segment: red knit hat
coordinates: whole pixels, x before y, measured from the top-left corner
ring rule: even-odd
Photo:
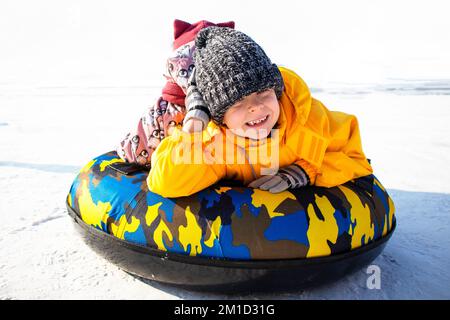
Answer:
[[[174,36],[173,51],[185,44],[189,42],[194,40],[198,32],[202,29],[206,27],[212,26],[227,27],[234,29],[235,25],[234,21],[231,21],[217,24],[204,20],[191,24],[187,22],[181,20],[175,19],[173,24],[174,26]],[[181,88],[175,83],[168,81],[162,91],[162,98],[167,101],[183,106],[185,105],[184,98],[185,100],[185,94]]]
[[[200,21],[193,24],[180,20],[176,19],[174,21],[174,37],[173,50],[175,50],[181,46],[189,42],[194,40],[198,32],[202,29],[211,26],[228,27],[234,29],[235,25],[234,21],[225,22],[216,24],[205,20]]]

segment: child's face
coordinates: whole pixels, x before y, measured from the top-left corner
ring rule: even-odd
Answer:
[[[258,93],[252,93],[230,107],[225,114],[223,122],[234,134],[256,140],[265,138],[269,135],[270,131],[275,125],[278,120],[280,109],[279,104],[274,89],[269,89]]]

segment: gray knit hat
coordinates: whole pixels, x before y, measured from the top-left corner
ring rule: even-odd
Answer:
[[[259,92],[270,88],[274,89],[279,100],[283,90],[283,79],[277,66],[271,62],[261,47],[247,35],[243,33],[230,28],[213,26],[202,29],[196,37],[194,56],[195,68],[195,80],[197,87],[209,109],[212,120],[222,125],[224,115],[231,106],[246,96],[255,92]]]

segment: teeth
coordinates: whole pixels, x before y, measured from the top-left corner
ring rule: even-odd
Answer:
[[[258,124],[264,121],[265,119],[266,121],[267,116],[258,120],[253,121],[249,121],[248,124],[252,126],[256,124]]]

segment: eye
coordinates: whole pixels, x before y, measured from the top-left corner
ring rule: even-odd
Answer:
[[[269,91],[269,92],[261,94],[259,97],[261,99],[267,101],[265,100],[270,100],[272,99],[274,95]]]
[[[156,138],[159,138],[160,136],[159,130],[155,130],[152,132],[152,136]]]
[[[232,105],[232,108],[231,106],[230,110],[232,109],[236,110],[240,108],[243,104],[243,101],[241,100]]]
[[[174,68],[173,64],[169,63],[168,65],[168,69],[171,73],[172,72]]]
[[[139,142],[139,137],[140,136],[137,135],[133,136],[132,141],[132,142],[137,143]]]
[[[187,70],[183,69],[181,69],[180,71],[179,69],[178,76],[183,77],[187,77],[188,75],[188,74]]]
[[[175,126],[176,124],[177,123],[173,120],[169,121],[168,125],[171,126]]]
[[[141,153],[141,157],[142,156],[146,158],[148,156],[148,152],[145,150],[144,149]]]
[[[192,72],[193,68],[194,70],[194,65],[193,64],[189,66],[188,71],[191,72]]]

